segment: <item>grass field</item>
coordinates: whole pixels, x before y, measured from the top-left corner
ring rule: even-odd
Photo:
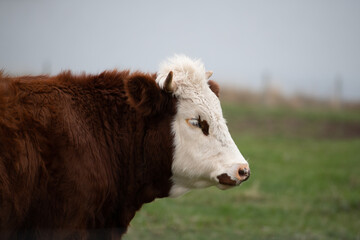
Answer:
[[[231,104],[223,104],[223,110],[229,124],[230,131],[241,152],[250,163],[252,174],[250,179],[240,187],[225,191],[212,188],[194,191],[175,199],[160,199],[144,206],[132,221],[125,239],[207,239],[356,239],[360,239],[360,112],[321,110],[298,110],[279,108],[270,109],[253,106],[238,106]]]

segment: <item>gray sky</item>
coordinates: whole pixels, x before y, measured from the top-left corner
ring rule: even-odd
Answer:
[[[183,53],[203,60],[207,68],[214,71],[214,79],[223,84],[251,88],[259,91],[263,85],[262,77],[265,73],[271,76],[271,82],[286,93],[303,92],[321,97],[331,96],[334,90],[334,79],[339,75],[343,81],[342,95],[347,99],[360,100],[360,0],[263,0],[231,1],[193,0],[133,1],[45,0],[0,0],[0,65],[6,72],[15,74],[26,73],[39,74],[50,67],[52,75],[68,68],[76,72],[85,71],[95,73],[116,67],[121,68],[139,69],[145,71],[156,71],[160,62],[176,53]]]

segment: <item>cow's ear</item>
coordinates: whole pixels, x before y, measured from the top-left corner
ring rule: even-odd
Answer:
[[[219,85],[214,81],[213,80],[209,80],[208,82],[210,89],[214,92],[217,97],[219,97],[219,93],[220,89]]]
[[[161,109],[163,98],[161,90],[152,77],[148,75],[142,74],[135,74],[129,78],[125,83],[125,88],[126,94],[128,98],[128,103],[140,113],[144,116],[154,115],[154,114],[158,113]]]

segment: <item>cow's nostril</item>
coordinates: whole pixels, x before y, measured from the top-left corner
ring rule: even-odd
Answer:
[[[240,168],[238,171],[239,175],[242,176],[249,176],[250,172],[251,171],[247,168]]]

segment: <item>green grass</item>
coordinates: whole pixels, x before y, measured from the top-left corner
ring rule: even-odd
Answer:
[[[134,218],[124,239],[230,239],[234,238],[241,239],[360,239],[360,137],[355,136],[337,135],[329,138],[316,134],[295,134],[299,132],[313,133],[323,124],[333,121],[343,125],[351,124],[360,125],[359,113],[353,112],[338,112],[322,110],[301,111],[286,109],[255,109],[248,107],[241,108],[227,104],[223,109],[229,123],[230,131],[241,152],[249,161],[252,173],[251,178],[241,186],[225,191],[212,188],[194,191],[175,199],[160,199],[143,207]],[[291,132],[288,127],[271,129],[271,123],[278,121],[285,123],[296,119],[303,123]],[[243,119],[252,119],[257,123],[270,122],[270,132],[267,125],[254,125],[238,127]]]

